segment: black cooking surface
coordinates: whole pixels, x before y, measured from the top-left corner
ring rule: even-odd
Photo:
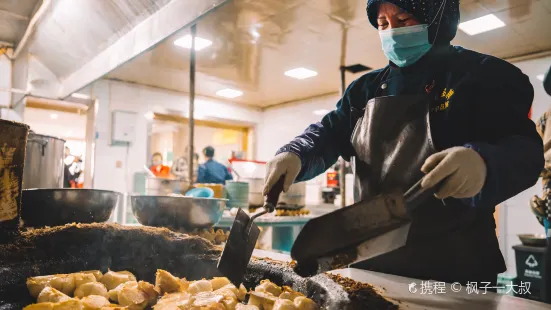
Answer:
[[[166,229],[146,227],[127,227],[114,224],[74,224],[48,229],[25,232],[14,244],[0,245],[0,310],[19,309],[33,301],[28,292],[25,284],[27,277],[98,269],[105,273],[108,269],[117,271],[127,270],[135,274],[138,279],[154,283],[156,269],[164,269],[179,277],[185,277],[190,280],[221,276],[215,266],[221,251],[204,239],[172,232]],[[248,288],[254,287],[263,279],[269,279],[279,285],[287,285],[313,299],[325,309],[352,309],[348,295],[343,288],[324,275],[308,278],[299,277],[285,264],[267,260],[254,259],[249,265],[244,284]]]

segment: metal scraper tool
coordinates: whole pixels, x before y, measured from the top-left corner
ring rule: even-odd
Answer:
[[[278,202],[279,196],[283,190],[284,176],[284,174],[273,187],[265,198],[264,211],[250,217],[240,208],[231,227],[227,241],[217,266],[218,270],[230,280],[237,288],[241,284],[260,233],[260,230],[254,222],[255,219],[265,214],[273,212]]]
[[[404,194],[379,195],[369,200],[363,201],[311,220],[307,223],[297,237],[291,250],[291,256],[297,263],[295,270],[300,276],[308,276],[344,267],[351,263],[361,261],[384,254],[404,246],[408,237],[411,220],[409,215],[414,209],[433,195],[437,190],[438,186],[428,189],[422,189],[420,180]]]

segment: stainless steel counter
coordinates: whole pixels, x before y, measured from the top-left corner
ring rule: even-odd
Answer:
[[[275,214],[267,214],[260,217],[255,220],[255,223],[259,226],[283,227],[296,226],[302,226],[311,219],[328,213],[338,209],[338,208],[332,205],[320,205],[318,206],[307,206],[306,208],[310,210],[310,214],[301,216],[275,216]],[[215,226],[226,227],[230,227],[233,222],[235,217],[229,214],[229,211],[226,211],[223,216],[220,222]]]
[[[375,287],[385,296],[400,306],[400,309],[413,310],[440,310],[457,309],[480,310],[538,310],[551,309],[551,305],[511,296],[487,292],[484,295],[484,291],[478,283],[478,294],[474,292],[467,292],[467,288],[454,285],[447,284],[443,287],[438,286],[435,291],[435,281],[425,281],[373,272],[351,268],[332,271],[331,273],[350,278],[356,281],[371,284]],[[289,255],[267,251],[262,251],[254,250],[253,255],[259,257],[268,257],[276,260],[287,261],[291,260]],[[432,284],[428,290],[428,283]]]
[[[254,222],[259,226],[281,227],[298,226],[302,226],[311,219],[315,217],[310,215],[300,216],[276,216],[269,214],[256,218]],[[224,214],[223,218],[215,226],[222,227],[231,227],[235,217]]]

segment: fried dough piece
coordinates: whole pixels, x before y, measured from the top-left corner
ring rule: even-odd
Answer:
[[[56,276],[54,275],[46,275],[48,276],[43,276],[31,277],[27,278],[26,284],[28,289],[31,296],[36,299],[40,293],[46,286],[50,286],[50,281]]]
[[[300,310],[318,310],[318,307],[316,303],[311,299],[304,297],[297,297],[296,299],[295,297],[294,303],[297,309]]]
[[[155,310],[175,310],[186,309],[191,306],[191,294],[184,292],[179,292],[177,293],[173,293],[164,295],[157,303],[153,308]]]
[[[231,283],[229,279],[225,277],[214,277],[214,278],[210,280],[210,281],[212,288],[213,291],[217,290]]]
[[[255,291],[250,293],[249,301],[248,303],[249,305],[253,305],[259,307],[260,309],[264,309],[271,310],[277,299],[278,298],[269,293],[265,292],[259,292]]]
[[[117,287],[113,289],[108,291],[108,296],[109,300],[114,301],[112,302],[118,303],[118,295],[120,291],[121,291],[123,287],[136,287],[138,286],[138,282],[134,281],[130,281],[118,285]]]
[[[38,303],[48,302],[57,303],[65,301],[72,299],[70,297],[56,289],[48,286],[44,288],[38,296],[37,300],[37,304]]]
[[[260,309],[256,306],[252,305],[248,305],[238,304],[235,309],[236,310],[258,310]]]
[[[50,284],[50,286],[62,292],[67,295],[72,295],[76,287],[74,277],[72,274],[58,274],[60,275],[55,275],[51,280],[49,284]]]
[[[198,280],[200,281],[195,281],[191,282],[187,290],[192,296],[201,292],[211,292],[213,291],[212,286],[210,281],[206,280]]]
[[[235,308],[238,303],[237,297],[234,291],[235,290],[230,289],[229,286],[233,286],[234,289],[236,287],[234,286],[230,284],[223,287],[213,292],[215,294],[223,296],[223,298],[222,302],[227,310],[235,310]]]
[[[72,299],[70,300],[69,300],[54,304],[53,310],[83,310],[82,305],[79,300]]]
[[[131,310],[141,310],[148,306],[148,298],[147,294],[142,291],[137,287],[124,286],[121,290],[118,295],[118,303],[122,306],[127,306]]]
[[[88,282],[90,283],[85,283],[81,285],[75,290],[74,295],[74,296],[78,298],[82,298],[91,295],[95,295],[102,296],[106,298],[108,298],[109,297],[108,292],[106,288],[102,283],[96,282]]]
[[[111,290],[115,288],[119,285],[123,283],[132,281],[136,281],[136,277],[131,273],[127,271],[123,271],[115,272],[110,270],[106,273],[103,276],[100,281],[100,282],[104,284],[107,289],[107,290]]]
[[[266,292],[272,294],[272,295],[277,297],[277,296],[281,295],[282,291],[281,287],[280,287],[268,280],[262,280],[260,283],[255,289],[256,292]]]
[[[287,299],[278,299],[275,303],[272,309],[273,310],[297,310],[297,308],[293,302]]]
[[[240,286],[238,290],[238,293],[236,294],[239,301],[243,302],[245,299],[247,294],[247,290],[242,283]]]
[[[158,269],[156,273],[155,290],[161,294],[179,292],[185,291],[184,290],[183,284],[180,279],[174,276],[166,270]]]
[[[53,310],[54,304],[54,303],[49,302],[45,302],[43,303],[32,304],[27,306],[22,310]]]
[[[283,286],[283,293],[280,295],[279,296],[280,299],[286,299],[292,301],[293,301],[298,297],[304,297],[304,295],[302,293],[294,291],[290,287],[286,286]]]
[[[154,305],[157,301],[158,296],[159,298],[159,293],[152,284],[144,281],[139,281],[138,284],[138,289],[145,293],[146,297],[147,295],[148,305],[150,306]]]
[[[107,307],[111,305],[111,304],[108,299],[103,296],[95,295],[90,295],[81,299],[80,301],[84,310],[101,310],[103,307]]]
[[[89,274],[93,274],[96,279],[99,283],[103,276],[102,272],[98,270],[90,270],[88,271],[82,271],[82,273]]]
[[[74,279],[75,285],[77,288],[81,285],[86,283],[97,282],[97,279],[94,274],[90,273],[74,273],[70,275],[72,275]]]

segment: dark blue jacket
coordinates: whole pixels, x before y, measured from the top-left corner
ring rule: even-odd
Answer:
[[[223,165],[211,159],[199,166],[197,179],[197,183],[223,184],[228,180],[232,180],[233,178],[231,174],[228,169]]]
[[[383,96],[428,93],[435,96],[430,113],[431,133],[437,150],[442,150],[455,146],[464,146],[476,150],[485,160],[487,167],[487,178],[482,190],[477,196],[462,201],[470,206],[485,206],[490,208],[534,185],[544,165],[542,141],[528,115],[534,95],[529,79],[518,68],[503,60],[459,47],[443,46],[430,52],[414,65],[404,68],[391,66],[370,72],[351,83],[338,103],[336,109],[328,114],[318,123],[310,125],[305,132],[280,149],[278,153],[293,152],[302,159],[302,168],[297,181],[304,181],[319,175],[335,163],[339,156],[348,159],[356,154],[350,142],[353,129],[368,101],[374,97]],[[380,82],[386,83],[388,87],[383,90]]]

